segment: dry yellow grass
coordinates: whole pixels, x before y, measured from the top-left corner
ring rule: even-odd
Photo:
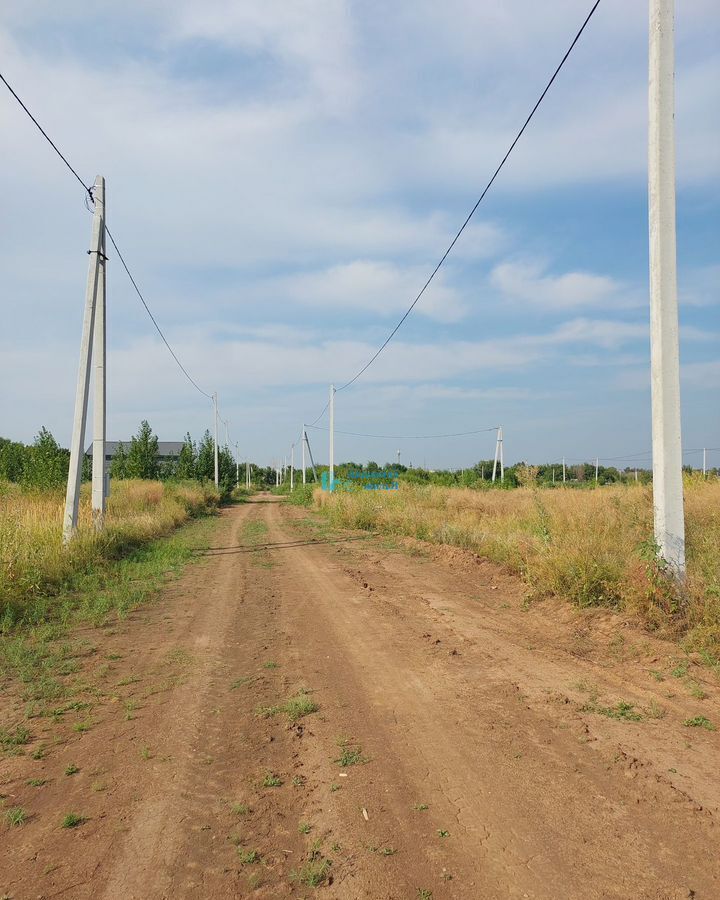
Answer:
[[[397,492],[315,493],[315,504],[337,525],[400,535],[471,549],[523,576],[534,596],[560,596],[580,606],[604,605],[636,614],[651,628],[673,637],[683,636],[688,647],[712,654],[720,652],[720,482],[691,477],[686,480],[686,511],[688,554],[688,577],[685,592],[678,593],[664,577],[653,555],[651,489],[640,486],[608,486],[593,490],[541,490],[528,488],[506,491],[404,486]]]
[[[175,484],[131,480],[114,483],[109,501],[105,529],[97,534],[92,525],[88,485],[83,487],[78,535],[68,548],[64,548],[61,541],[64,495],[59,492],[23,493],[16,484],[0,483],[0,630],[8,630],[18,621],[41,620],[47,607],[46,598],[66,586],[71,578],[91,570],[101,561],[116,558],[128,550],[168,533],[191,517],[217,502],[215,492],[195,482]]]

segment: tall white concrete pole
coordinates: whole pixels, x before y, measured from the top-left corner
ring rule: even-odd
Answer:
[[[291,446],[290,465],[290,490],[293,491],[294,489],[294,451],[295,443],[293,442]]]
[[[703,461],[702,466],[703,476],[705,479],[707,471],[706,460],[706,448],[703,448]]]
[[[247,461],[246,462],[246,486],[248,490],[249,490],[251,486],[250,471],[250,464],[249,460]]]
[[[98,178],[93,189],[95,208],[101,216],[100,252],[94,254],[98,261],[98,270],[92,345],[92,359],[94,374],[93,420],[92,469],[92,511],[95,530],[103,530],[106,507],[107,480],[106,461],[106,265],[106,243],[105,232],[106,222],[105,183],[103,178]]]
[[[302,467],[302,482],[304,486],[306,483],[306,458],[305,451],[305,426],[303,422],[301,433],[301,445]]]
[[[219,461],[218,438],[218,401],[217,392],[213,393],[214,413],[214,481],[216,488],[219,488]]]
[[[563,483],[566,483],[566,462],[565,457],[563,457],[562,462],[562,467]]]
[[[328,489],[332,492],[334,483],[334,396],[335,392],[334,385],[331,384],[329,395],[329,474]]]
[[[88,402],[91,357],[100,257],[102,250],[102,233],[103,227],[102,210],[96,205],[93,217],[91,235],[90,256],[83,321],[79,365],[70,453],[69,467],[63,525],[63,541],[66,545],[72,538],[77,528],[80,492],[83,462],[86,421]],[[104,179],[99,175],[95,181],[95,188],[104,187]]]
[[[650,0],[649,45],[649,148],[648,155],[652,419],[654,531],[660,555],[677,578],[685,575],[685,541],[682,466],[676,255],[674,95],[674,0]]]

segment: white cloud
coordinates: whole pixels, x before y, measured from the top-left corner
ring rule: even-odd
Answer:
[[[491,272],[490,283],[506,297],[547,310],[562,311],[591,307],[616,308],[623,306],[634,305],[634,299],[629,296],[626,288],[612,277],[585,272],[569,272],[556,276],[547,274],[547,265],[538,262],[528,261],[511,261],[499,264]]]

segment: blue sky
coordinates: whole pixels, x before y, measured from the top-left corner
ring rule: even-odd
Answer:
[[[497,3],[457,0],[387,3],[331,0],[129,1],[122,5],[8,1],[0,14],[1,69],[89,183],[100,172],[107,178],[108,222],[171,343],[193,376],[209,393],[216,389],[241,455],[264,463],[281,456],[326,403],[329,382],[342,384],[370,357],[411,301],[472,205],[590,7],[579,0]],[[537,116],[443,270],[387,350],[357,384],[337,397],[336,427],[349,431],[398,434],[461,432],[503,423],[507,460],[608,457],[647,450],[650,446],[646,191],[647,3],[605,0]],[[0,97],[3,149],[0,263],[4,328],[0,330],[0,434],[29,441],[42,424],[67,443],[72,415],[90,223],[80,190],[8,95]],[[677,18],[678,235],[684,446],[720,448],[720,299],[719,294],[720,16],[713,0],[683,0]],[[199,434],[211,423],[210,404],[187,383],[162,345],[115,259],[109,260],[108,437],[125,439],[145,417],[164,440]],[[338,437],[337,455],[356,460],[401,458],[430,466],[462,466],[493,454],[493,436],[404,442]],[[326,459],[326,433],[314,440],[318,459]]]

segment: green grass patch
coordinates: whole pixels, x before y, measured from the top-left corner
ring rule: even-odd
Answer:
[[[702,715],[700,715],[687,719],[682,724],[687,727],[698,727],[710,731],[715,731],[716,728],[709,719]]]
[[[362,755],[362,747],[343,747],[338,758],[334,761],[345,770],[349,766],[356,766],[369,761],[367,757]]]
[[[77,827],[83,824],[87,818],[73,812],[70,812],[65,815],[61,822],[61,827],[69,829]]]
[[[25,811],[22,807],[16,806],[18,807],[12,807],[5,811],[5,820],[9,827],[18,827],[23,825],[27,819],[27,815]]]
[[[270,707],[262,707],[258,709],[258,714],[264,718],[268,718],[281,713],[285,713],[290,721],[294,723],[304,716],[311,714],[319,710],[319,705],[311,699],[308,692],[301,690],[298,694],[288,699],[282,704]]]

